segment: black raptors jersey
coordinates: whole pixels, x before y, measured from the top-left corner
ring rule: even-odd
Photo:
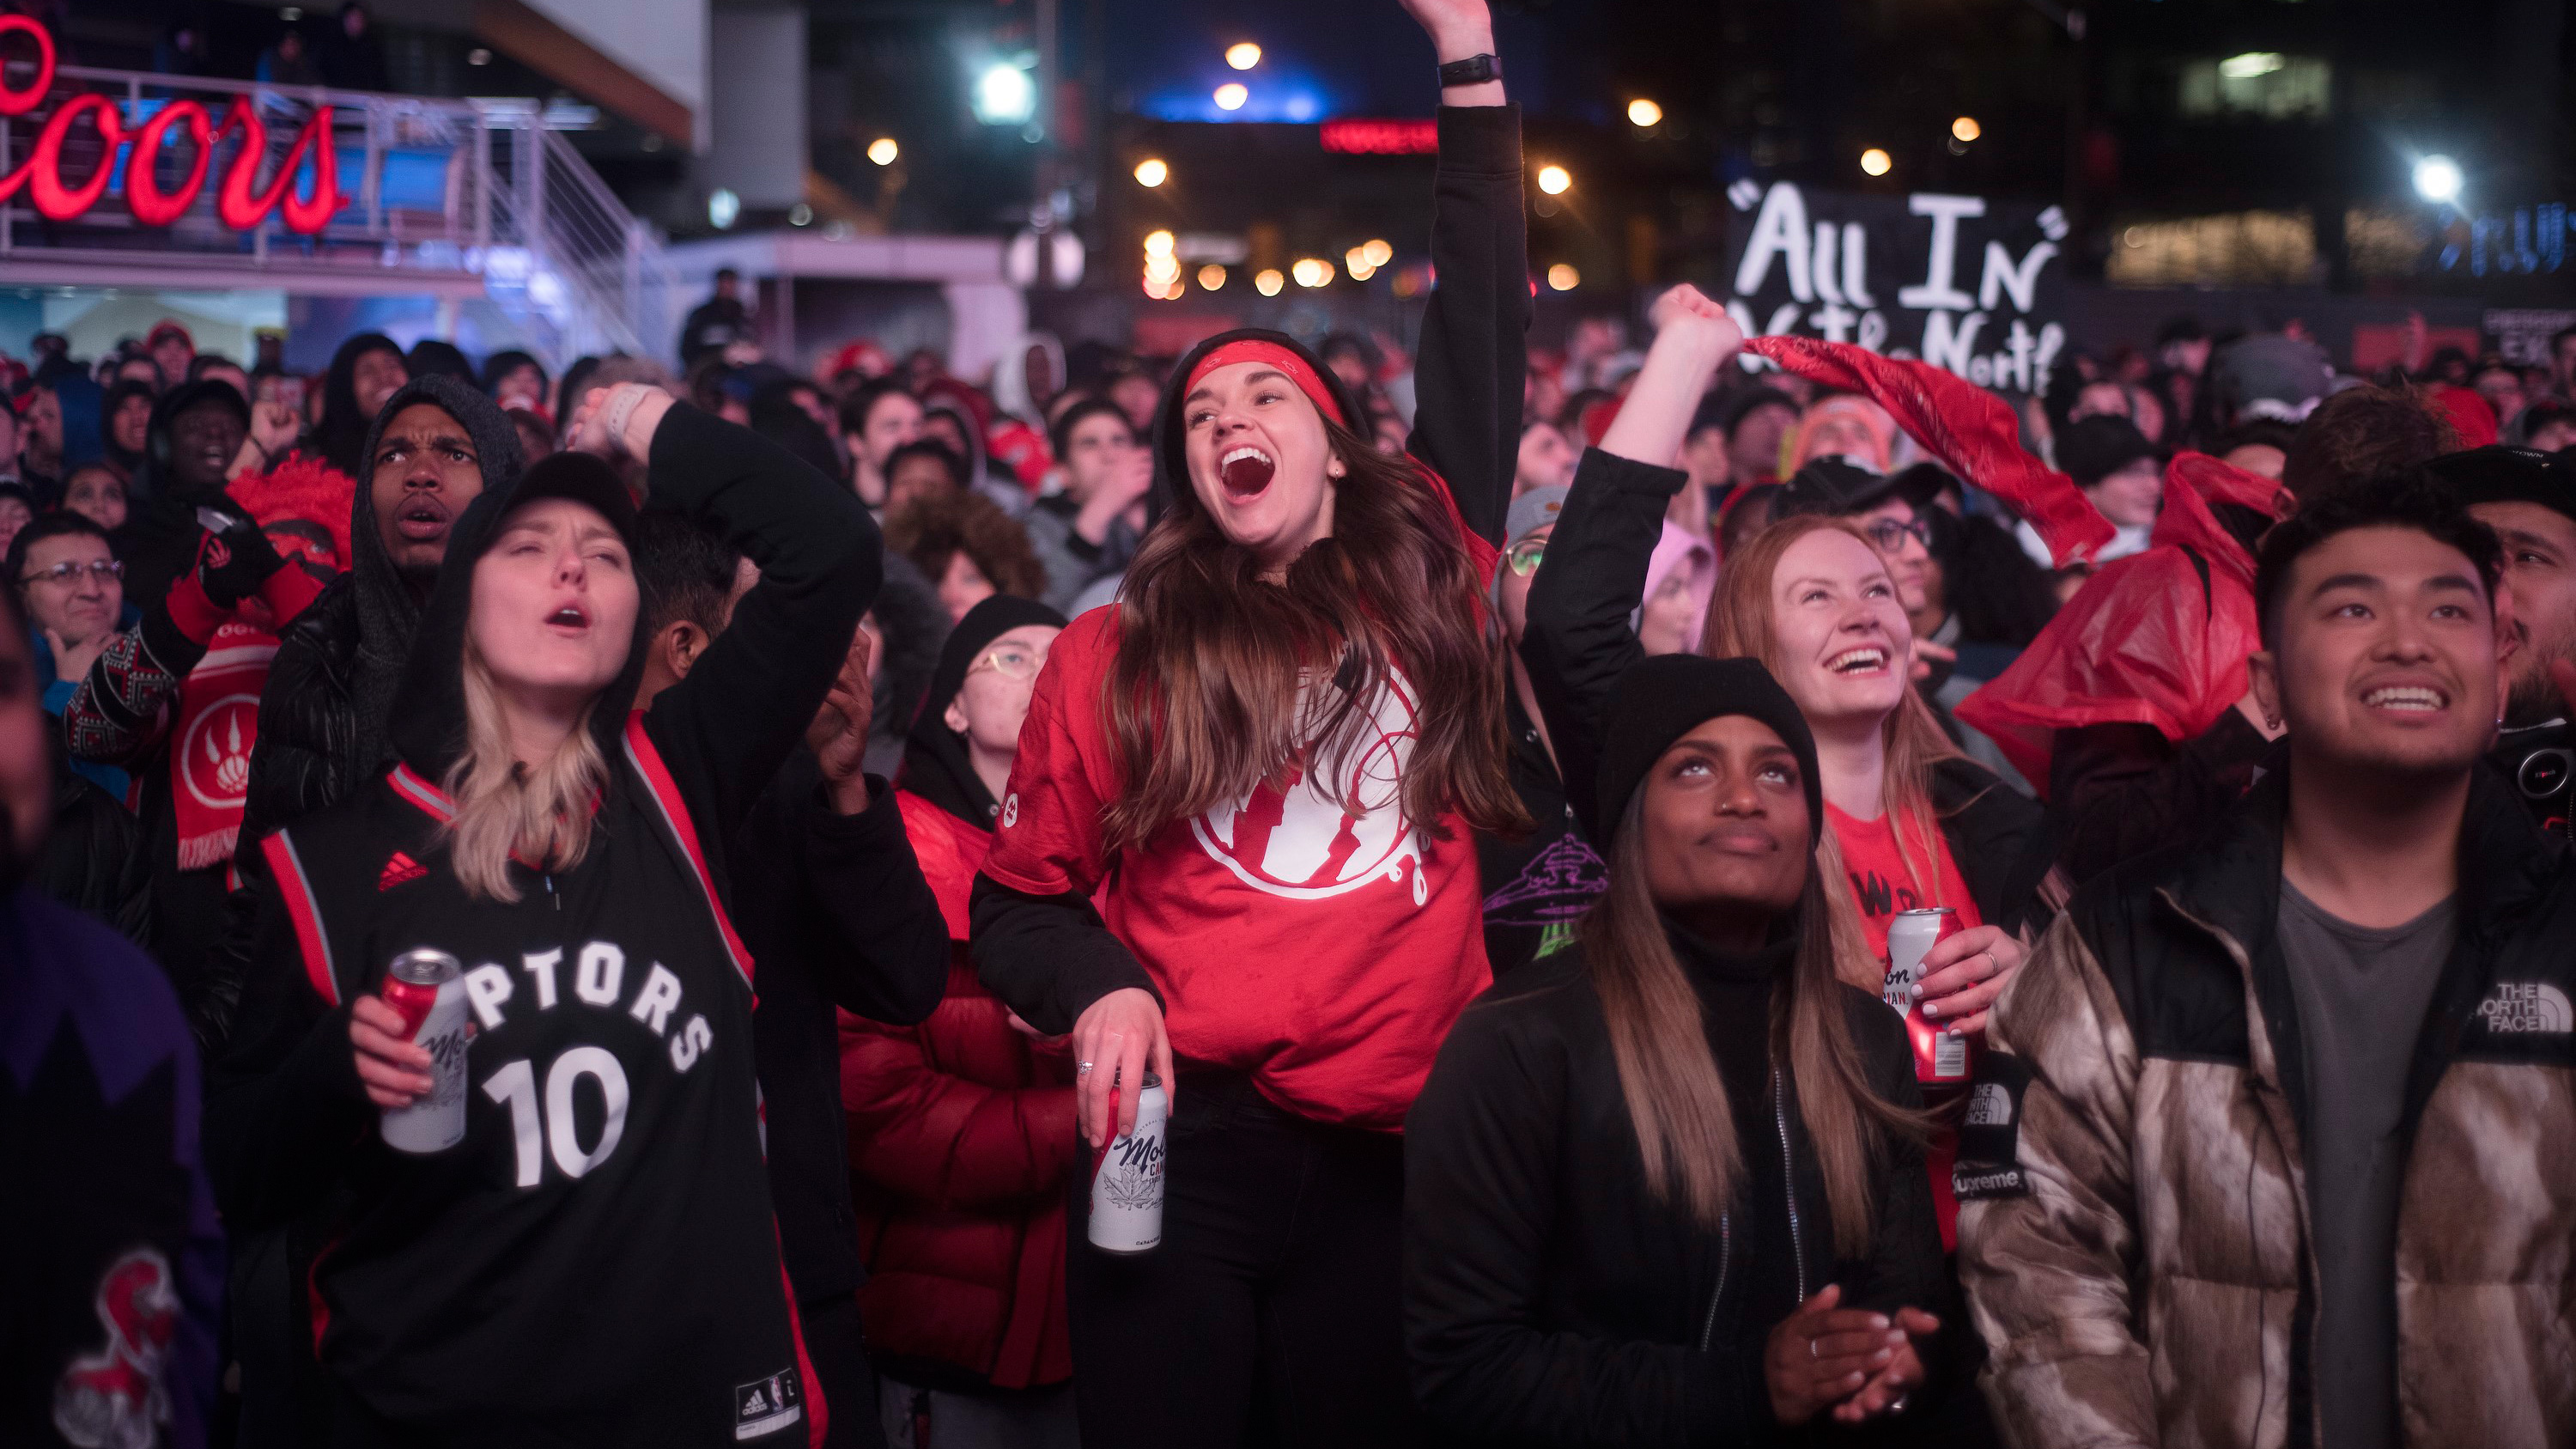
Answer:
[[[414,946],[441,949],[464,963],[473,1034],[467,1049],[466,1138],[443,1153],[413,1157],[365,1133],[345,1170],[357,1199],[345,1233],[314,1271],[320,1358],[366,1406],[393,1421],[450,1431],[457,1442],[522,1442],[527,1424],[558,1425],[566,1443],[802,1442],[811,1416],[768,1204],[751,1052],[751,968],[709,887],[697,837],[638,715],[633,717],[585,859],[567,874],[519,870],[519,904],[469,899],[436,838],[449,802],[404,765],[348,803],[269,838],[264,848],[305,966],[315,1015],[379,989],[389,960]]]

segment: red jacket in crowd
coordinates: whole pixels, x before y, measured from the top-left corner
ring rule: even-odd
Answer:
[[[1070,1060],[1011,1027],[1006,1006],[982,987],[966,951],[968,891],[992,837],[919,796],[899,791],[898,802],[909,836],[949,925],[953,953],[946,996],[929,1020],[914,1028],[895,1028],[841,1014],[842,1080],[862,1252],[871,1274],[859,1297],[869,1347],[881,1354],[963,1367],[998,1387],[1019,1388],[1064,1382],[1071,1374],[1064,1282],[1066,1180],[1077,1148]]]

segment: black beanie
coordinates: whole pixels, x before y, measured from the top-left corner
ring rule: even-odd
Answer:
[[[2494,445],[2438,457],[2427,466],[2453,486],[2464,504],[2528,502],[2576,519],[2576,470],[2556,455],[2522,447]]]
[[[918,716],[921,725],[946,730],[941,714],[958,693],[976,659],[1002,635],[1022,627],[1041,626],[1063,629],[1068,622],[1060,612],[1038,601],[998,593],[976,604],[950,631]]]
[[[1809,811],[1811,845],[1826,826],[1815,742],[1797,704],[1758,661],[1748,658],[1711,659],[1686,653],[1647,657],[1624,672],[1614,686],[1609,703],[1597,779],[1598,822],[1591,822],[1592,839],[1606,847],[1655,761],[1678,740],[1710,719],[1739,714],[1769,726],[1797,757]]]

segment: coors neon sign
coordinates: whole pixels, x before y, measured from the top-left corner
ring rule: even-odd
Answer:
[[[199,100],[169,99],[142,125],[130,127],[112,97],[91,93],[69,98],[46,120],[26,161],[0,177],[0,205],[25,191],[35,211],[51,221],[68,222],[85,215],[103,199],[117,175],[117,147],[132,143],[122,170],[127,209],[138,224],[157,227],[172,225],[195,203],[208,179],[220,140],[235,135],[240,141],[217,183],[216,211],[224,226],[252,231],[275,212],[289,231],[305,235],[319,234],[343,203],[338,191],[330,105],[317,106],[264,188],[258,175],[269,154],[269,133],[248,96],[234,99],[220,123]],[[0,14],[0,44],[19,34],[36,44],[36,73],[27,87],[12,87],[0,72],[0,117],[26,116],[44,104],[56,75],[56,50],[50,33],[31,17]],[[66,147],[84,122],[96,131],[102,158],[78,183],[66,175]],[[193,156],[183,181],[164,190],[158,176],[161,157],[174,153],[183,137]],[[313,176],[307,193],[298,196],[293,180],[310,158]]]

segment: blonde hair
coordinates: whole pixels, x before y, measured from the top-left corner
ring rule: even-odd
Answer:
[[[469,634],[463,655],[462,678],[466,720],[466,750],[446,772],[441,784],[456,810],[443,829],[458,881],[470,897],[516,904],[521,894],[509,875],[513,857],[550,872],[569,870],[583,859],[591,839],[594,802],[608,781],[610,768],[588,726],[597,701],[585,708],[565,741],[545,760],[523,767],[512,750],[495,685]]]
[[[1935,767],[1945,760],[1963,757],[1910,682],[1880,727],[1885,754],[1882,803],[1891,820],[1891,834],[1910,880],[1928,905],[1945,905],[1945,884],[1937,867],[1940,845],[1931,791]],[[1790,547],[1810,534],[1829,530],[1847,534],[1877,555],[1877,549],[1857,527],[1839,518],[1801,514],[1773,523],[1727,558],[1706,624],[1701,652],[1712,657],[1754,657],[1779,679],[1785,666],[1776,631],[1773,583],[1780,561]],[[1829,880],[1848,881],[1848,872],[1833,831],[1819,829],[1818,862]],[[1871,979],[1853,983],[1875,991],[1880,982],[1863,954]],[[1919,838],[1909,843],[1909,824],[1920,830]]]

